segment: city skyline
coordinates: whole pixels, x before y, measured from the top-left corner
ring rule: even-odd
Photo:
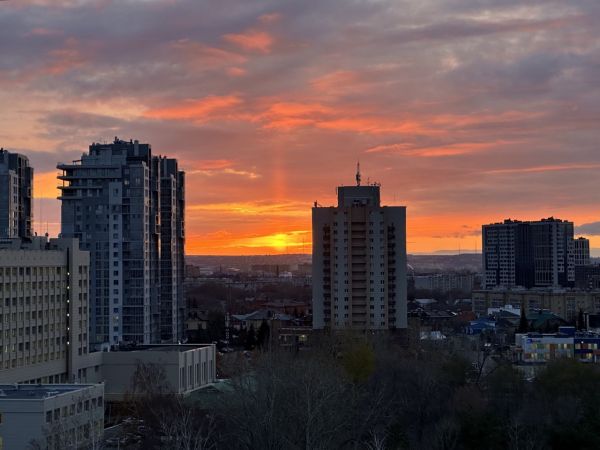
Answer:
[[[418,2],[314,2],[311,7],[291,3],[226,1],[210,7],[191,1],[1,1],[0,5],[0,42],[4,42],[0,74],[3,117],[0,147],[26,155],[35,171],[34,229],[40,234],[48,230],[53,237],[59,232],[59,207],[55,163],[79,159],[90,143],[134,138],[151,144],[156,152],[177,158],[187,175],[187,254],[239,254],[310,253],[310,207],[314,201],[333,206],[336,185],[352,185],[355,162],[361,160],[364,178],[382,183],[384,204],[407,205],[408,253],[481,250],[481,225],[509,218],[532,220],[552,216],[576,223],[575,234],[591,238],[592,255],[599,255],[600,241],[597,209],[600,194],[593,184],[600,168],[597,69],[598,44],[593,38],[600,8],[589,2],[481,2],[457,0],[441,5],[432,1]]]

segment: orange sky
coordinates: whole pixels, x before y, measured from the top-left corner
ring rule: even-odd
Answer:
[[[35,229],[55,235],[59,232],[59,204],[56,198],[56,163],[78,158],[91,142],[133,138],[151,144],[155,153],[177,157],[187,174],[187,253],[192,254],[250,254],[310,252],[311,203],[334,205],[336,185],[353,183],[356,160],[360,160],[364,179],[382,183],[383,204],[408,206],[408,252],[471,251],[480,249],[480,225],[510,217],[524,220],[552,216],[574,221],[596,248],[600,248],[600,188],[600,137],[599,6],[586,0],[536,2],[457,0],[441,3],[435,0],[294,2],[225,0],[210,4],[193,0],[27,0],[0,3],[0,146],[27,154],[36,170]]]

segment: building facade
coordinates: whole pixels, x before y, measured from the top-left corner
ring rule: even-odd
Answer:
[[[421,290],[429,290],[445,292],[449,292],[453,290],[458,290],[467,292],[471,292],[475,286],[476,276],[473,274],[449,273],[439,273],[441,274],[419,275],[413,276],[414,288]]]
[[[600,265],[593,265],[577,265],[575,268],[575,286],[577,289],[588,290],[600,289]]]
[[[32,236],[33,200],[33,168],[29,166],[29,161],[26,156],[0,149],[0,238],[26,238]]]
[[[489,308],[501,308],[507,305],[520,308],[524,308],[527,313],[543,310],[547,310],[570,322],[575,322],[580,310],[585,313],[594,314],[600,313],[600,290],[585,291],[570,289],[548,289],[538,288],[536,289],[506,289],[473,291],[472,299],[473,312],[480,316],[485,316]]]
[[[129,348],[123,348],[118,351],[103,352],[102,369],[102,376],[105,383],[105,393],[107,401],[115,402],[124,401],[127,395],[136,395],[132,387],[134,380],[134,375],[140,365],[159,367],[164,370],[165,380],[171,392],[185,396],[196,390],[216,381],[216,347],[213,343],[204,345],[161,345],[137,346]]]
[[[359,330],[384,330],[407,327],[406,282],[406,207],[380,206],[380,187],[376,185],[360,186],[360,173],[357,173],[357,186],[337,187],[338,207],[321,207],[316,204],[312,211],[313,253],[313,328],[318,329],[328,328],[332,330],[354,329]]]
[[[38,237],[26,241],[6,240],[0,242],[0,383],[60,383],[85,381],[97,365],[90,361],[88,331],[89,289],[89,253],[81,250],[76,239],[50,239]]]
[[[564,287],[573,286],[575,279],[575,247],[573,222],[549,218],[534,222],[508,221],[482,226],[484,284],[484,288],[489,289],[500,287],[508,288],[519,286],[528,288],[535,287]]]
[[[36,385],[0,385],[0,449],[18,449],[37,448],[51,450],[60,450],[70,448],[100,448],[104,427],[104,388],[102,384]]]
[[[590,265],[590,243],[588,239],[580,237],[574,240],[574,263],[575,267],[582,266]]]
[[[132,141],[126,142],[116,138],[112,144],[92,144],[79,161],[58,165],[63,183],[61,187],[61,236],[78,238],[82,249],[90,252],[90,300],[91,304],[90,343],[95,348],[122,342],[156,343],[162,340],[175,342],[182,339],[184,310],[182,290],[184,258],[184,174],[178,170],[176,160],[153,156],[150,145]]]

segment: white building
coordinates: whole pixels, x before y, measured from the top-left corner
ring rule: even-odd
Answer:
[[[96,448],[101,441],[104,427],[104,397],[102,384],[86,385],[0,385],[0,449],[17,449],[36,448],[54,450],[73,448]]]
[[[99,358],[89,354],[88,335],[88,285],[89,253],[81,250],[76,239],[49,239],[42,237],[35,237],[28,240],[11,239],[0,241],[0,383],[52,383],[81,382],[94,379],[94,374],[99,372]]]
[[[158,367],[164,370],[165,380],[172,392],[183,395],[187,395],[193,391],[216,381],[216,349],[214,344],[198,345],[155,345],[135,346],[128,349],[124,347],[118,351],[102,352],[102,378],[105,383],[106,401],[123,401],[126,395],[132,393],[132,381],[137,368],[142,364]]]
[[[312,211],[313,251],[313,328],[318,329],[328,328],[333,329],[383,330],[407,327],[406,303],[406,207],[380,206],[380,185],[360,186],[360,172],[357,172],[357,186],[337,187],[338,207],[321,207],[316,204]]]

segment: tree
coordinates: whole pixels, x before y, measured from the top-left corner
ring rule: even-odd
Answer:
[[[360,343],[353,345],[348,345],[343,351],[342,364],[347,374],[354,383],[365,382],[373,372],[375,368],[375,359],[373,351],[366,343]]]
[[[247,333],[244,345],[246,350],[251,350],[255,347],[257,342],[256,337],[256,333],[253,325],[251,325]]]
[[[521,309],[521,314],[519,324],[517,331],[519,333],[527,333],[529,330],[529,324],[526,316],[525,309],[525,308],[522,304]]]
[[[259,328],[257,335],[257,343],[258,347],[263,348],[266,343],[268,342],[270,335],[270,328],[266,321],[267,320],[263,320]]]
[[[579,311],[576,325],[577,329],[577,330],[581,331],[586,329],[584,314],[582,309],[579,309]]]

